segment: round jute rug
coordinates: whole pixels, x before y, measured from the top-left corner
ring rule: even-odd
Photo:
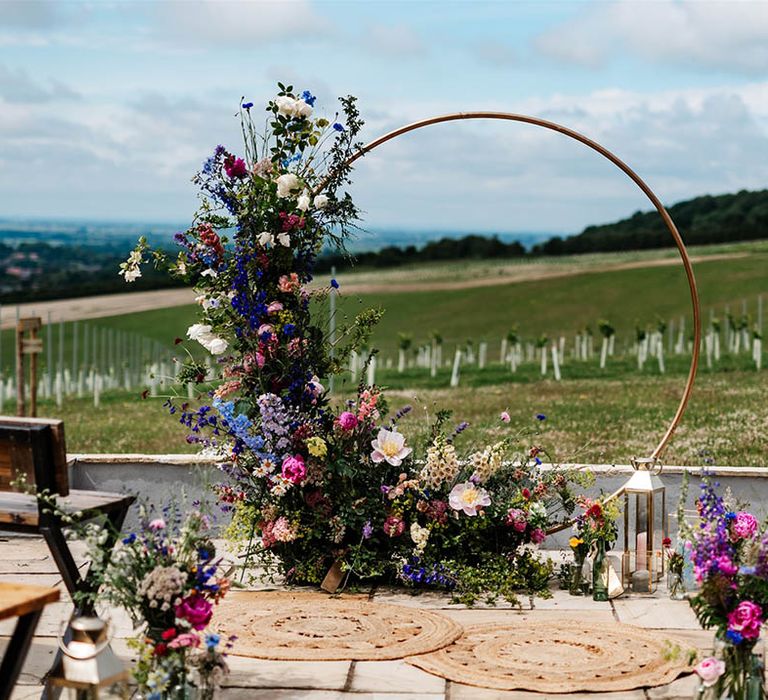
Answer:
[[[525,690],[553,694],[586,691],[596,692],[625,690],[662,685],[691,670],[683,653],[678,654],[679,658],[670,658],[668,638],[652,631],[625,625],[597,625],[573,619],[558,619],[554,624],[528,620],[518,622],[467,627],[462,637],[452,645],[432,653],[409,659],[409,663],[425,671],[458,683],[500,690]]]
[[[316,592],[265,592],[232,593],[216,610],[216,623],[223,633],[238,636],[231,654],[273,660],[390,660],[431,652],[450,644],[461,636],[462,627],[446,617],[424,610],[369,601],[364,597],[332,597]]]

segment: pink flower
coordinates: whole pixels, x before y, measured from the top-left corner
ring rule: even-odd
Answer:
[[[748,539],[753,537],[757,531],[758,527],[758,520],[751,514],[744,511],[739,511],[736,515],[736,517],[731,526],[732,533],[743,539]]]
[[[527,524],[525,512],[520,509],[512,508],[507,512],[506,524],[512,526],[516,531],[521,532],[525,531]]]
[[[738,568],[727,555],[721,555],[716,559],[717,566],[719,571],[726,576],[734,576],[738,572]]]
[[[263,324],[261,325],[260,325],[257,331],[257,336],[261,336],[266,333],[272,333],[274,327],[270,324]]]
[[[287,293],[291,293],[300,288],[300,282],[297,273],[290,273],[290,275],[282,275],[278,281],[278,287],[281,292]]]
[[[209,622],[212,616],[212,604],[197,593],[193,593],[184,599],[175,607],[175,614],[177,618],[185,620],[196,630],[203,630]]]
[[[401,519],[395,516],[389,516],[385,521],[383,527],[384,532],[390,537],[393,538],[402,535],[405,530],[405,522]]]
[[[166,524],[163,518],[158,518],[151,521],[148,526],[150,530],[156,531],[161,530],[166,528]]]
[[[247,170],[245,162],[242,158],[237,158],[231,155],[229,155],[224,162],[224,169],[227,176],[231,178],[244,178],[247,174]]]
[[[462,511],[469,516],[477,516],[479,508],[490,505],[491,501],[488,492],[484,489],[471,482],[465,482],[454,486],[449,495],[449,504],[455,511]]]
[[[546,539],[546,535],[544,531],[540,528],[535,528],[531,534],[531,541],[535,544],[541,544]]]
[[[337,420],[337,422],[342,429],[347,431],[351,431],[357,426],[358,422],[357,417],[352,412],[346,411],[340,414]]]
[[[278,301],[273,301],[268,305],[267,310],[268,314],[273,314],[283,310],[284,308],[283,304]]]
[[[510,414],[506,411],[502,411],[504,412],[501,412],[500,417],[501,421],[505,423],[509,423],[511,420]]]
[[[694,669],[701,679],[704,686],[709,687],[715,684],[720,677],[725,673],[725,665],[724,661],[711,657],[709,657],[702,660]]]
[[[198,647],[200,644],[200,640],[198,635],[192,632],[188,632],[179,635],[168,643],[168,647],[174,649],[188,647]]]
[[[760,630],[762,623],[762,610],[760,606],[753,602],[749,601],[742,601],[737,608],[728,614],[728,627],[729,631],[738,632],[745,639],[757,639],[760,634]]]
[[[285,457],[282,463],[282,475],[284,479],[293,483],[293,484],[297,484],[305,479],[307,471],[303,457],[299,455]]]
[[[391,431],[381,427],[376,439],[371,442],[372,449],[371,456],[372,461],[377,464],[385,461],[393,466],[400,466],[403,460],[411,454],[413,448],[405,447],[405,437],[400,433],[395,430]]]

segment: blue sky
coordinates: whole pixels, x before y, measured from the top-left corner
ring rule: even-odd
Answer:
[[[635,168],[668,204],[693,195],[768,187],[768,3],[640,1],[619,2],[458,2],[308,1],[50,2],[0,0],[0,216],[53,217],[184,222],[196,206],[190,178],[212,147],[221,142],[237,151],[239,130],[233,115],[241,94],[258,104],[272,96],[277,79],[318,94],[318,110],[333,113],[335,95],[358,95],[369,138],[407,122],[445,112],[482,109],[527,113],[560,122],[599,140]],[[618,218],[648,207],[642,196],[610,163],[558,135],[516,124],[485,122],[433,127],[394,141],[366,157],[357,169],[353,191],[370,227],[505,231],[579,231],[584,225]]]

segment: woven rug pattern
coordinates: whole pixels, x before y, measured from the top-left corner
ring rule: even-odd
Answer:
[[[584,691],[599,692],[628,690],[667,684],[690,670],[682,653],[679,659],[666,658],[667,638],[655,632],[626,625],[597,625],[571,619],[559,619],[546,623],[528,620],[506,624],[475,625],[466,628],[463,636],[452,645],[435,652],[407,660],[411,664],[428,672],[458,683],[499,690],[523,690],[554,694]]]
[[[346,596],[333,597],[317,592],[265,592],[232,593],[216,610],[216,622],[224,634],[238,636],[232,653],[236,655],[275,660],[392,660],[430,652],[450,644],[461,636],[461,626],[442,615],[414,608],[368,601],[367,597]]]

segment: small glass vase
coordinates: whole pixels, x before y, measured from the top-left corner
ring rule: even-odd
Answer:
[[[755,652],[755,643],[735,645],[716,637],[715,643],[714,656],[725,663],[725,673],[711,686],[700,684],[694,696],[696,700],[763,700],[766,696],[764,677],[765,670],[764,661],[761,655]]]
[[[667,586],[670,599],[675,600],[685,600],[686,596],[686,589],[682,574],[669,571],[667,579]]]
[[[586,554],[586,552],[574,550],[574,563],[571,569],[571,578],[569,588],[570,595],[577,596],[581,596],[585,595],[584,586],[584,578],[583,571]]]
[[[606,559],[606,544],[604,540],[598,539],[596,543],[592,566],[592,598],[596,601],[604,602],[609,600],[608,593],[608,563]]]

